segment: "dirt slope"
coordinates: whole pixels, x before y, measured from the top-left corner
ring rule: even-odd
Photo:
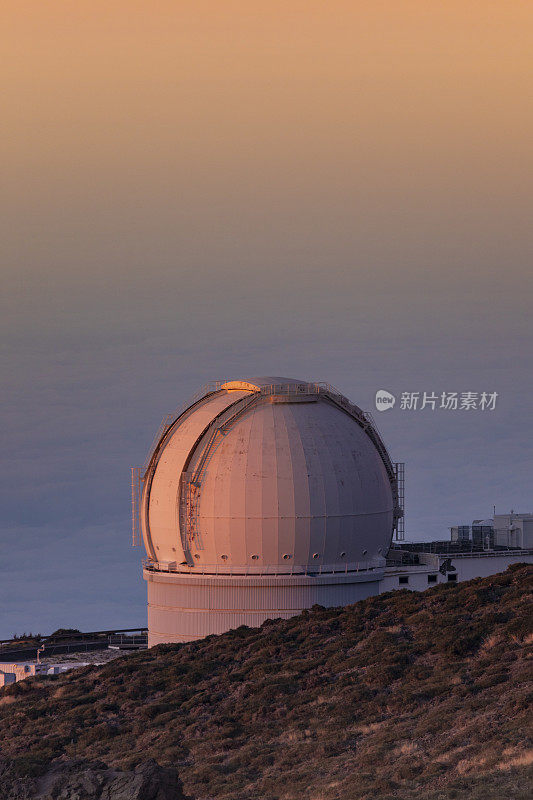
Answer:
[[[0,691],[0,756],[3,760],[5,796],[19,797],[34,792],[34,777],[46,775],[57,757],[102,762],[105,769],[133,771],[151,758],[163,768],[176,767],[187,793],[193,797],[238,800],[362,800],[462,798],[530,798],[532,750],[529,732],[532,669],[533,567],[516,565],[503,574],[458,585],[442,585],[421,594],[402,591],[371,598],[344,609],[315,609],[291,620],[268,622],[259,629],[242,629],[186,645],[167,645],[118,659],[102,667],[90,667],[62,676],[24,681]]]

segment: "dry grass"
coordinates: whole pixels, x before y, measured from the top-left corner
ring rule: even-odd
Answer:
[[[498,770],[508,770],[517,767],[529,766],[533,764],[533,749],[527,749],[504,762],[497,765]]]
[[[17,700],[17,698],[9,695],[5,695],[0,697],[0,706],[4,706],[14,704]]]
[[[492,634],[486,638],[483,642],[481,649],[484,650],[490,650],[501,642],[501,635],[497,634]]]
[[[179,768],[187,793],[201,800],[353,800],[527,800],[527,772],[532,765],[527,682],[531,672],[530,650],[533,616],[531,598],[533,568],[515,566],[503,574],[454,586],[442,585],[421,594],[395,591],[342,609],[316,609],[289,620],[266,623],[261,629],[242,629],[185,645],[166,645],[116,660],[100,668],[88,667],[60,676],[21,682],[0,691],[0,740],[8,768],[27,781],[62,754],[96,760],[128,769],[147,757]]]
[[[396,756],[407,756],[412,755],[420,749],[418,743],[411,741],[404,741],[394,749],[393,754]]]

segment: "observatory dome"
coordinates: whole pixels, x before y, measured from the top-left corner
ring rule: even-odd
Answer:
[[[308,383],[287,378],[269,377],[212,384],[206,387],[184,410],[167,419],[159,432],[143,478],[140,514],[145,546],[151,564],[179,572],[216,574],[277,575],[352,570],[386,556],[399,512],[395,469],[371,418],[327,384]]]

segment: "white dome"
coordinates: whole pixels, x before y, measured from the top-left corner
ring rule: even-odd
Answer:
[[[398,504],[392,464],[378,434],[366,415],[329,387],[281,378],[262,378],[218,384],[166,427],[157,443],[144,479],[141,516],[146,552],[155,563],[175,562],[175,568],[203,572],[283,573],[350,569],[385,555],[390,544]]]

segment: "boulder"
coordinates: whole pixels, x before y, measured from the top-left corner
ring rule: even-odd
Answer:
[[[111,768],[102,762],[81,760],[82,759],[66,760],[61,759],[53,762],[49,771],[37,781],[36,792],[33,796],[36,800],[191,800],[184,794],[177,770],[173,767],[162,767],[153,760],[148,760],[141,763],[132,770],[126,771]]]

